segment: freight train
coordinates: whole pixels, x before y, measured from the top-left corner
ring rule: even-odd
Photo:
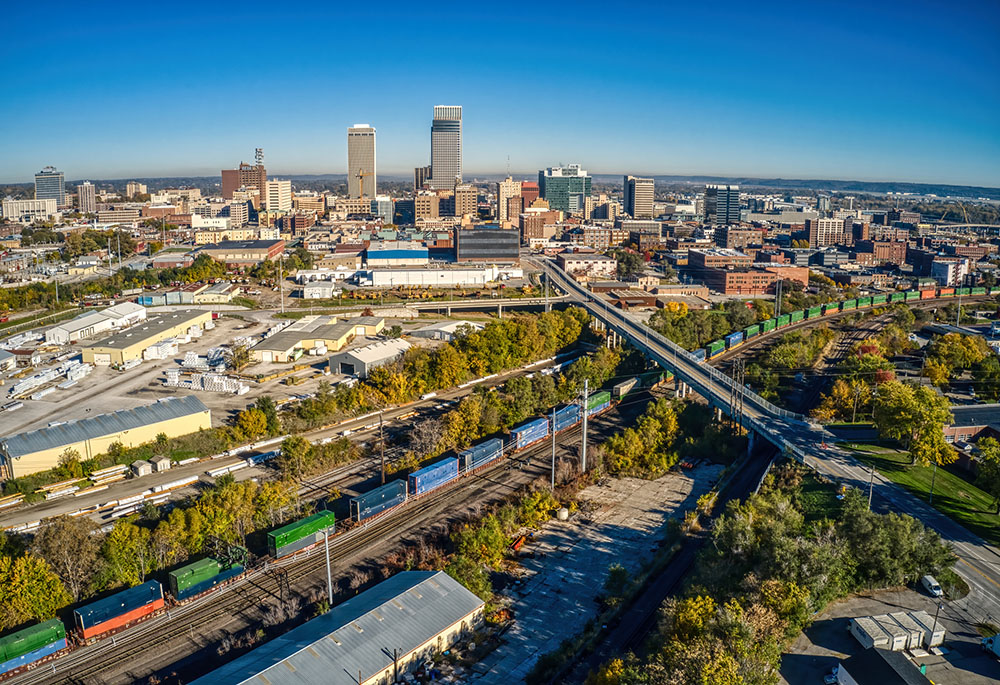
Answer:
[[[693,351],[692,355],[701,362],[713,359],[751,339],[805,320],[811,320],[835,313],[890,304],[918,301],[925,301],[930,299],[969,296],[1000,295],[1000,287],[987,288],[983,287],[942,287],[886,293],[817,306],[781,315],[747,327],[740,331],[734,332]]]

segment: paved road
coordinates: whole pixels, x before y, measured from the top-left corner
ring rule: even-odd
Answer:
[[[728,413],[733,396],[739,394],[742,398],[743,413],[741,424],[750,431],[826,476],[848,484],[867,488],[870,471],[847,453],[828,447],[836,441],[832,434],[804,417],[778,408],[747,389],[734,388],[732,381],[717,370],[694,359],[680,347],[623,313],[615,310],[570,279],[547,259],[533,259],[575,302],[584,307],[596,318],[668,369],[708,401],[710,405]],[[985,617],[1000,618],[1000,551],[906,491],[876,474],[873,489],[873,506],[909,513],[937,532],[953,547],[960,560],[955,569],[970,585],[972,592],[961,604],[977,620]]]

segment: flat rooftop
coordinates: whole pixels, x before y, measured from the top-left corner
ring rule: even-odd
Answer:
[[[96,347],[118,349],[126,349],[144,340],[176,327],[189,325],[200,317],[210,313],[205,310],[189,309],[163,313],[149,319],[144,323],[127,329],[108,337],[92,343],[86,347]]]

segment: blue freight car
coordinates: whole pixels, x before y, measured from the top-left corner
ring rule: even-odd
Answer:
[[[552,430],[555,434],[580,422],[581,420],[580,408],[578,404],[571,404],[555,411],[554,420],[554,425]]]
[[[702,362],[706,361],[706,352],[705,348],[698,348],[690,353],[693,358],[698,362]]]
[[[409,475],[409,484],[408,491],[410,496],[420,495],[442,486],[458,477],[459,473],[459,462],[457,458],[449,457],[421,469]]]
[[[350,500],[351,517],[356,521],[361,521],[372,517],[405,502],[407,494],[407,483],[402,480],[395,480],[367,493],[355,497]]]
[[[521,449],[547,437],[549,433],[549,421],[545,418],[540,418],[525,423],[512,429],[511,434],[511,441],[514,445],[514,449]]]
[[[732,349],[738,346],[743,343],[744,339],[744,333],[740,331],[725,336],[726,349]]]
[[[480,443],[469,448],[459,453],[460,466],[463,472],[470,472],[501,457],[503,453],[503,441],[499,438],[494,438]]]
[[[175,599],[179,602],[190,598],[212,589],[223,583],[240,575],[244,572],[244,566],[236,565],[228,569],[221,571],[214,576],[205,580],[190,586],[183,590],[178,591],[175,595]]]
[[[146,583],[127,589],[74,610],[75,623],[81,634],[85,639],[118,629],[153,613],[164,606],[162,587],[158,581],[147,581]]]

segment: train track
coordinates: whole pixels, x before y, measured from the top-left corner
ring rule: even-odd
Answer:
[[[221,619],[239,616],[270,598],[280,598],[284,573],[287,588],[325,568],[325,550],[320,544],[304,553],[275,561],[250,570],[242,579],[189,604],[182,604],[94,645],[81,647],[60,658],[7,681],[16,685],[27,683],[87,683],[104,682],[106,674],[121,668],[122,664],[135,663],[149,657],[150,645],[176,645],[186,636],[194,637],[193,627],[209,625]],[[330,539],[331,569],[342,570],[356,556],[376,543],[383,542],[392,534],[412,531],[449,509],[456,503],[466,503],[513,492],[548,472],[551,455],[551,440],[544,440],[522,452],[505,458],[486,470],[462,479],[438,495],[415,499],[399,509],[369,523],[355,527]],[[618,427],[606,414],[590,421],[594,438],[604,437]],[[563,449],[580,439],[583,427],[575,426],[559,434],[556,443]],[[512,470],[516,461],[522,465],[513,478],[497,479],[497,474]]]

